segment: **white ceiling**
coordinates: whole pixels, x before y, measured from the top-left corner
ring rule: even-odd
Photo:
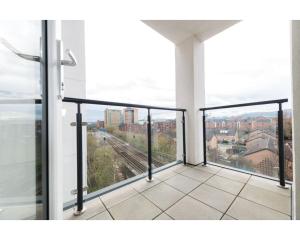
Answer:
[[[195,36],[199,41],[203,41],[217,34],[235,24],[239,22],[239,20],[143,20],[144,23],[171,41],[175,44],[177,44],[187,39],[192,36]]]

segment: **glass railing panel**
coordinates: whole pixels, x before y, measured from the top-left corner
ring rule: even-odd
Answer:
[[[152,127],[151,131],[152,141],[152,157],[153,169],[164,166],[165,165],[183,159],[182,152],[182,124],[181,126],[182,113],[180,112],[164,110],[151,110],[151,117]]]
[[[147,144],[147,111],[144,109],[112,106],[90,105],[86,105],[86,114],[83,120],[87,122],[87,131],[86,135],[87,141],[87,179],[88,193],[93,192],[122,181],[144,173],[146,172],[148,167]]]
[[[208,161],[247,171],[278,178],[279,165],[278,154],[278,124],[277,115],[278,105],[270,106],[253,106],[229,109],[211,110],[206,112],[206,135],[207,157]]]
[[[292,134],[292,111],[290,109],[284,110],[283,115],[284,138],[285,148],[284,147],[285,159],[285,166],[286,180],[291,181],[293,181],[293,153]]]

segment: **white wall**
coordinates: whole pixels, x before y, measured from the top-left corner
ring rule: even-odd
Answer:
[[[176,106],[180,108],[187,108],[186,119],[186,140],[187,162],[191,164],[200,164],[203,160],[203,151],[202,128],[202,116],[198,109],[205,106],[204,71],[204,44],[194,37],[191,37],[176,45],[175,49],[176,71]],[[181,116],[177,116],[177,126],[179,126],[179,121],[181,120]],[[181,140],[181,136],[177,136]]]
[[[294,178],[293,193],[293,200],[294,204],[293,219],[300,219],[300,159],[300,100],[300,93],[299,95],[300,89],[300,21],[298,20],[296,21],[292,21],[292,27],[291,31],[292,35],[291,39],[292,41],[291,47],[292,63],[292,98],[293,120],[293,148],[294,164],[293,168],[294,173],[293,174]]]
[[[78,65],[74,67],[64,67],[64,71],[65,97],[86,98],[85,57],[85,34],[84,21],[76,20],[68,20],[66,21],[62,21],[62,27],[61,25],[63,46],[64,49],[71,49],[75,56],[78,62]],[[63,200],[66,202],[76,198],[76,196],[70,194],[71,190],[76,189],[76,168],[77,155],[76,138],[76,127],[71,127],[70,123],[76,121],[76,116],[77,108],[76,104],[68,103],[63,103],[62,137],[63,139],[63,160],[64,164],[63,169]],[[83,126],[83,152],[84,174],[84,187],[87,183],[86,178],[86,128]],[[82,109],[83,121],[85,117],[85,106],[82,104]],[[64,59],[68,58],[65,54]]]

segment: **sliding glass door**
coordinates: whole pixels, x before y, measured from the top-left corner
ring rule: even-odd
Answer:
[[[47,158],[47,78],[46,43],[47,21],[0,21],[0,219],[48,219]]]

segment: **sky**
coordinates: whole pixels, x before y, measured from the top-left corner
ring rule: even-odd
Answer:
[[[163,37],[140,21],[110,22],[92,22],[86,21],[87,89],[87,98],[164,106],[175,106],[175,51],[173,43]],[[205,42],[205,68],[206,106],[213,106],[290,97],[291,93],[290,58],[290,44],[289,21],[243,21],[213,37]]]
[[[259,101],[291,97],[290,55],[290,36],[289,21],[243,21],[228,29],[205,42],[205,53],[206,105],[211,106],[231,104],[255,101]]]
[[[175,45],[139,20],[125,20],[121,22],[116,20],[104,21],[92,21],[86,20],[86,52],[87,98],[94,99],[171,107],[176,106],[175,97]],[[213,37],[205,42],[205,66],[206,106],[213,106],[291,97],[290,56],[290,36],[289,21],[251,21],[241,22]],[[17,71],[14,62],[15,56],[0,45],[0,74],[0,97],[27,96],[39,96],[40,90],[38,82],[39,64],[20,60]],[[38,22],[6,22],[0,21],[0,37],[8,40],[14,45],[38,56],[39,46],[40,26]],[[33,41],[23,41],[28,34],[27,30],[35,35],[28,39]]]
[[[116,21],[110,20],[109,23],[101,21],[97,22],[90,21],[86,21],[86,49],[87,95],[88,98],[112,101],[168,106],[175,106],[175,53],[173,44],[140,21],[132,20]]]

